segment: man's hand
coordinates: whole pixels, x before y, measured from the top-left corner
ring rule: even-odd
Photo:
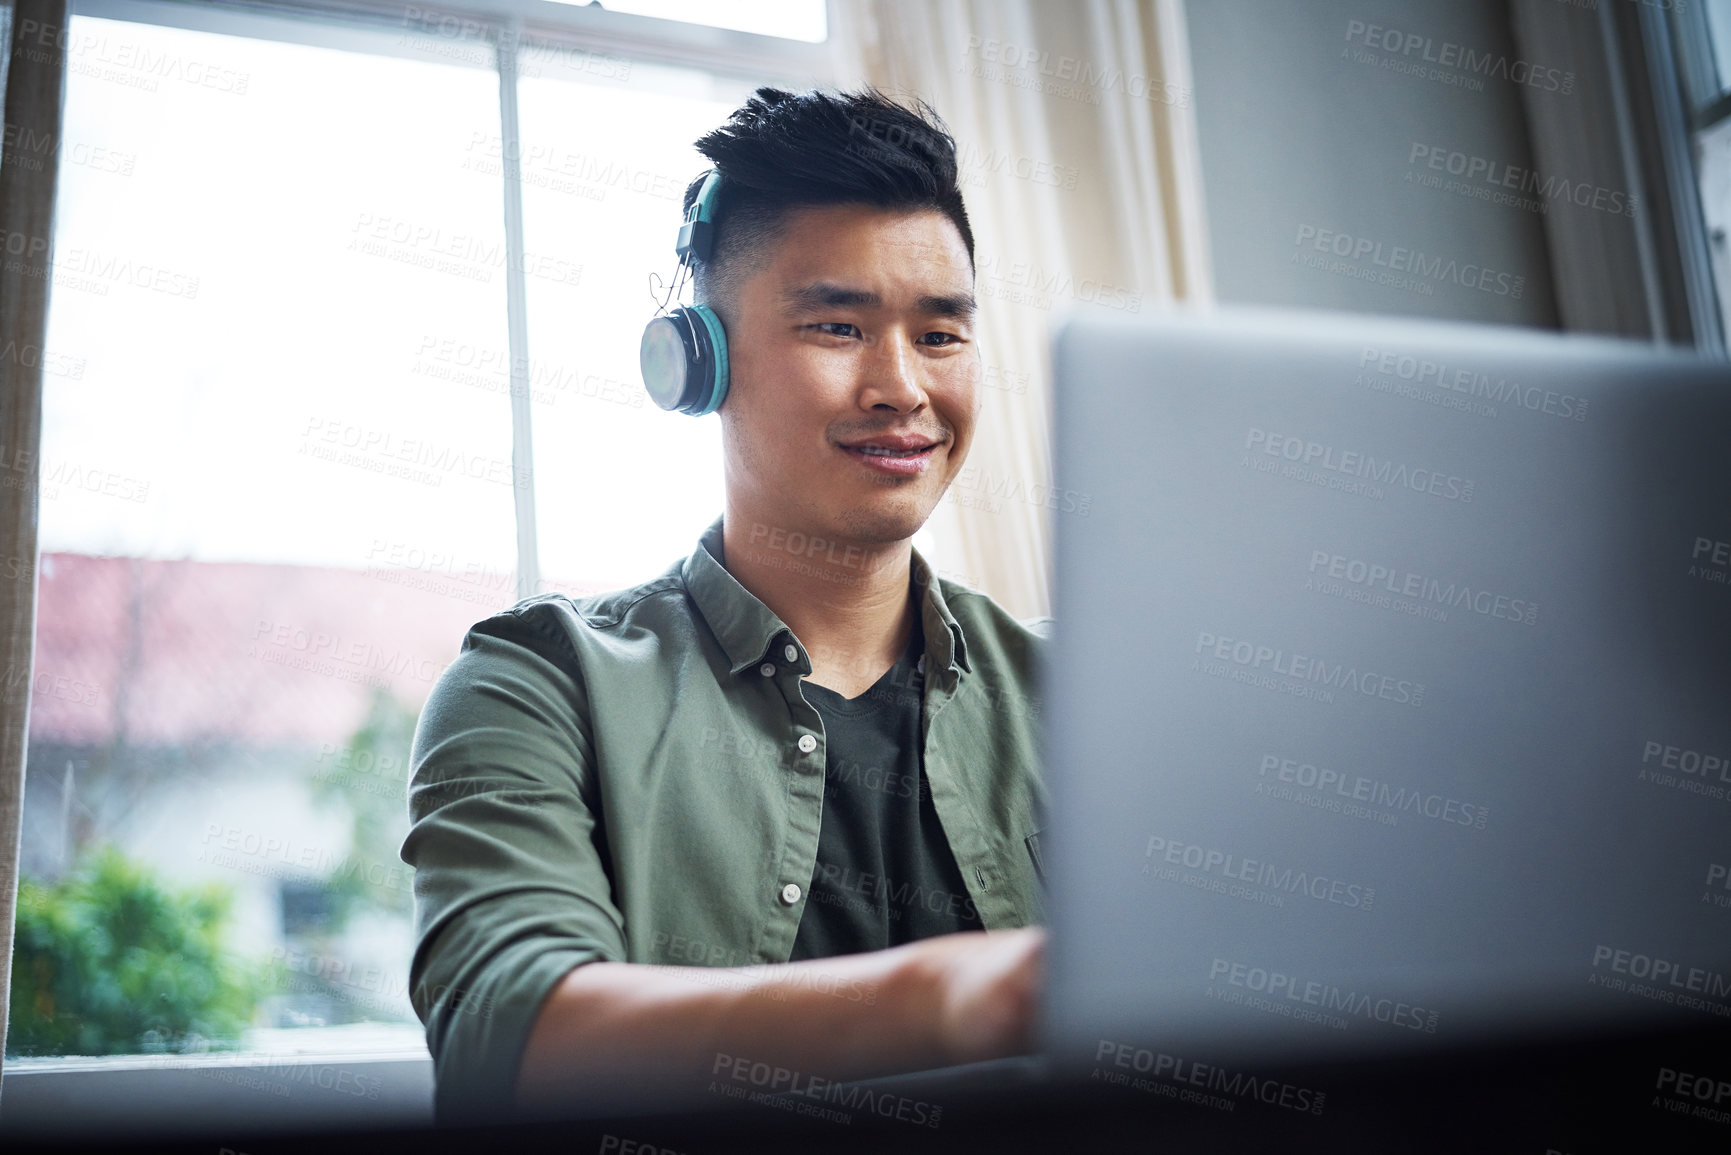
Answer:
[[[1044,958],[1045,932],[1037,927],[995,932],[976,931],[946,935],[901,948],[924,953],[924,962],[932,968],[940,1051],[945,1064],[973,1062],[1023,1053],[1030,1049]]]
[[[956,933],[870,953],[751,968],[717,969],[603,962],[577,967],[560,981],[541,1008],[522,1059],[517,1090],[518,1105],[545,1110],[569,1109],[618,1096],[682,1097],[705,1085],[718,1055],[739,1056],[834,1080],[853,1080],[1014,1055],[1027,1051],[1032,1038],[1045,942],[1044,930],[1031,929]],[[837,997],[837,990],[872,991],[872,999]]]

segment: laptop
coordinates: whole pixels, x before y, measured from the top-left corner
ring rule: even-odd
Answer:
[[[1071,318],[1054,338],[1056,485],[1088,496],[1084,512],[1055,514],[1055,636],[1047,683],[1049,952],[1042,1049],[1070,1076],[1206,1087],[1269,1064],[1405,1055],[1648,1025],[1682,1029],[1731,1022],[1731,368],[1642,344],[1502,328],[1267,311],[1219,311],[1136,321]]]

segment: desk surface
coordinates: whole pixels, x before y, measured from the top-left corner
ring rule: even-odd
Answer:
[[[1137,1072],[1133,1059],[1058,1079],[1035,1060],[1014,1060],[820,1088],[772,1097],[731,1096],[721,1109],[439,1130],[418,1128],[311,1135],[203,1134],[191,1119],[185,1141],[128,1146],[122,1137],[83,1147],[15,1147],[11,1150],[195,1151],[255,1155],[310,1151],[325,1155],[417,1155],[449,1151],[715,1155],[739,1152],[1103,1152],[1443,1151],[1561,1153],[1731,1151],[1731,1023],[1683,1033],[1561,1039],[1515,1047],[1467,1049],[1429,1056],[1258,1071],[1251,1075],[1179,1062]]]

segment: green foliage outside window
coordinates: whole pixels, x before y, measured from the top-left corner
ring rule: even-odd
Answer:
[[[314,795],[321,803],[348,809],[351,828],[351,854],[325,883],[333,906],[329,933],[340,931],[352,918],[377,912],[408,917],[412,910],[411,874],[397,854],[408,831],[406,792],[408,757],[419,712],[384,691],[373,692],[366,717],[335,758],[327,762],[321,754],[320,769],[314,778]]]
[[[356,1002],[355,988],[228,953],[232,893],[224,886],[174,887],[162,881],[150,866],[100,843],[83,853],[78,871],[54,883],[27,878],[20,880],[6,1053],[18,1056],[178,1053],[235,1048],[271,995],[318,993],[344,1004]],[[406,799],[407,757],[418,712],[385,693],[374,693],[364,722],[341,747],[308,760],[306,782],[318,803],[347,812],[352,850],[326,877],[302,879],[298,887],[314,900],[306,912],[313,924],[287,933],[287,948],[325,958],[340,955],[339,936],[356,919],[408,916],[411,906],[408,869],[396,856],[407,829]],[[391,1018],[364,998],[350,1015],[359,1019]]]
[[[175,889],[163,884],[147,866],[130,861],[111,847],[90,855],[81,871],[57,883],[20,882],[7,1051],[14,1055],[80,1055],[197,1051],[234,1046],[242,1030],[250,1024],[261,993],[259,981],[222,952],[222,940],[229,913],[229,894],[221,887]]]

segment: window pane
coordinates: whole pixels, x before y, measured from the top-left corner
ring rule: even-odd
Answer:
[[[1731,335],[1731,119],[1725,119],[1698,134],[1695,140],[1702,213],[1708,236],[1709,258],[1726,333]]]
[[[651,404],[641,384],[637,353],[643,328],[655,311],[649,276],[673,277],[681,197],[688,181],[709,166],[689,143],[724,120],[746,91],[719,88],[698,74],[632,62],[628,80],[588,83],[525,77],[519,85],[527,252],[568,255],[583,266],[580,279],[531,279],[528,291],[536,482],[542,571],[551,586],[575,591],[612,588],[650,579],[691,551],[700,532],[723,508],[718,419],[669,414]],[[486,147],[499,150],[496,134]]]
[[[1719,92],[1731,89],[1731,0],[1706,0],[1705,12],[1708,24],[1712,53],[1717,68]]]
[[[498,132],[497,75],[480,69],[75,17],[68,77],[46,376],[39,623],[29,742],[22,905],[9,1043],[15,1053],[88,1053],[264,1044],[278,1028],[414,1021],[406,996],[411,891],[400,847],[408,737],[420,703],[470,623],[515,599],[510,410],[504,375],[473,352],[505,348],[502,198],[497,179],[456,179],[477,139]],[[143,922],[117,912],[150,908]]]

